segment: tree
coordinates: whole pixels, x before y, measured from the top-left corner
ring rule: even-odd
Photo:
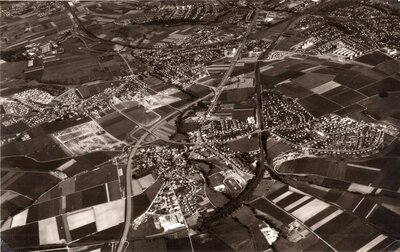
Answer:
[[[6,51],[1,51],[0,54],[0,58],[5,61],[10,62],[24,61],[29,59],[29,57],[25,54],[26,50],[24,47],[22,47],[17,49]]]
[[[388,93],[384,90],[380,91],[378,95],[382,98],[384,98],[388,97]]]

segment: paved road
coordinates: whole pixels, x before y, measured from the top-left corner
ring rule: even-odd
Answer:
[[[248,37],[253,27],[256,22],[258,15],[258,10],[257,10],[254,16],[252,21],[249,25],[244,36],[242,41],[238,48],[236,53],[232,60],[228,70],[225,72],[224,76],[221,81],[215,89],[215,95],[207,111],[203,116],[201,120],[200,125],[202,125],[205,121],[207,117],[214,109],[218,101],[220,95],[224,86],[228,80],[234,70],[235,66],[246,43]]]
[[[154,125],[144,134],[141,137],[132,149],[132,150],[129,156],[126,174],[127,174],[126,185],[127,194],[126,195],[126,202],[125,224],[123,234],[120,241],[118,245],[117,252],[121,252],[125,245],[130,226],[131,221],[132,203],[130,199],[132,196],[132,187],[131,183],[132,171],[133,166],[132,161],[137,151],[138,147],[140,147],[145,138],[154,131],[157,127],[176,114],[182,111],[175,111],[159,121]],[[258,16],[258,10],[247,30],[243,40],[238,49],[236,53],[228,70],[219,84],[216,88],[216,92],[212,103],[209,108],[207,113],[205,113],[202,120],[200,124],[204,123],[207,114],[213,110],[217,102],[223,87],[229,78],[233,71],[236,63],[244,46],[248,36],[250,33],[255,23]],[[210,94],[196,100],[186,105],[184,109],[192,106],[203,100],[210,98],[214,94],[210,93]]]
[[[127,236],[131,225],[132,217],[131,212],[132,214],[132,203],[131,199],[132,195],[132,186],[131,182],[133,165],[132,161],[136,154],[138,148],[142,146],[142,142],[145,140],[148,135],[153,133],[156,129],[166,121],[182,111],[174,111],[159,121],[155,124],[149,129],[145,132],[133,147],[128,159],[128,163],[126,173],[127,174],[126,179],[126,201],[125,224],[122,237],[118,245],[117,252],[122,252],[124,247],[127,240]],[[185,109],[194,105],[203,100],[210,98],[213,94],[211,93],[194,101],[186,105],[183,109]]]
[[[257,164],[256,168],[255,175],[247,184],[244,190],[234,199],[230,201],[222,207],[217,209],[214,213],[205,219],[202,224],[202,228],[205,229],[214,221],[219,219],[231,213],[241,206],[243,202],[250,196],[255,188],[259,183],[263,177],[266,169],[267,145],[266,147],[268,133],[265,128],[263,117],[262,102],[262,86],[260,82],[259,74],[260,74],[259,68],[260,68],[259,64],[263,58],[269,54],[273,50],[277,44],[278,40],[291,24],[292,18],[289,22],[287,26],[263,53],[259,55],[257,62],[256,62],[254,70],[255,74],[255,82],[257,94],[256,101],[257,105],[256,116],[257,120],[259,141],[260,159]]]
[[[211,114],[218,102],[218,100],[223,88],[234,70],[236,64],[240,56],[241,52],[245,45],[248,37],[253,27],[256,22],[259,12],[257,9],[252,21],[249,25],[244,36],[242,41],[238,48],[236,53],[234,56],[228,69],[225,73],[220,83],[214,88],[213,89],[214,93],[214,97],[211,102],[206,112],[205,112],[200,120],[200,125],[199,123],[200,131],[201,131],[201,127],[205,122],[207,118],[207,116]],[[201,132],[197,142],[189,156],[190,157],[192,156],[195,151],[203,142],[201,136]]]

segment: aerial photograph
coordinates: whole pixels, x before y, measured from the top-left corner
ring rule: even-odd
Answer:
[[[1,251],[102,252],[241,252],[400,251],[400,0],[106,0],[20,1],[0,0],[0,102],[1,134],[0,165],[1,169],[0,236]]]

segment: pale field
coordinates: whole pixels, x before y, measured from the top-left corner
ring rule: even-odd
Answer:
[[[94,212],[92,208],[87,208],[85,209],[76,211],[68,214],[67,216],[67,220],[69,228],[69,230],[73,230],[80,227],[84,226],[93,222],[95,222],[95,217]]]
[[[318,94],[322,94],[331,90],[337,87],[342,86],[338,83],[333,81],[329,81],[329,82],[323,84],[319,86],[312,89],[310,90],[313,92]]]
[[[124,222],[125,220],[125,199],[122,199],[114,201],[94,206],[93,207],[94,214],[96,222],[97,230],[99,232],[101,231],[117,225]]]
[[[294,211],[292,214],[303,222],[307,221],[309,219],[314,216],[318,213],[329,207],[329,204],[317,199],[315,199],[300,208]]]
[[[63,243],[63,240],[60,240],[59,234],[58,231],[56,219],[55,217],[52,217],[47,219],[41,220],[38,222],[39,230],[39,239],[40,245],[52,244],[56,244]]]
[[[29,210],[25,210],[21,212],[16,215],[12,218],[12,222],[11,226],[12,228],[15,227],[25,225],[26,223],[28,211]]]
[[[355,183],[352,183],[348,188],[347,190],[351,192],[357,192],[363,194],[367,194],[372,193],[372,191],[376,188],[368,186]]]

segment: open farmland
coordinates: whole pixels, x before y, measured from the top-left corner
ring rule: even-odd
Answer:
[[[400,109],[398,105],[398,101],[400,96],[400,93],[390,93],[387,98],[382,98],[379,96],[374,96],[359,103],[361,105],[367,108],[368,111],[375,119],[380,120],[384,120],[391,116],[394,116],[400,112]]]
[[[39,77],[42,82],[52,82],[65,84],[82,83],[99,80],[105,80],[109,79],[110,73],[121,75],[120,69],[125,67],[123,60],[117,56],[111,57],[112,58],[105,62],[101,59],[102,53],[92,53],[82,49],[86,46],[79,39],[72,39],[64,42],[63,46],[65,49],[65,53],[57,56],[58,60],[43,64],[44,68],[43,75]]]
[[[271,251],[277,252],[350,251],[362,252],[395,251],[400,249],[400,109],[398,102],[400,91],[400,13],[392,0],[335,0],[244,0],[104,1],[0,1],[0,35],[1,203],[1,251],[89,251],[93,252],[158,251],[166,252]]]
[[[3,157],[12,156],[27,155],[37,160],[42,161],[49,161],[62,158],[67,158],[68,156],[64,150],[49,136],[45,135],[46,136],[36,137],[26,141],[20,142],[15,141],[5,145],[1,146],[1,150]]]
[[[131,140],[129,134],[129,133],[134,131],[138,129],[138,125],[131,120],[130,120],[116,111],[113,111],[96,120],[97,122],[103,129],[116,138],[122,141],[125,141],[130,142]]]
[[[10,190],[27,197],[30,199],[35,199],[52,187],[60,181],[60,179],[54,176],[47,173],[24,172],[16,171],[2,171],[1,177],[2,181],[1,190]]]
[[[160,119],[160,116],[156,113],[155,112],[135,103],[127,102],[128,103],[124,103],[115,105],[119,112],[121,113],[129,119],[136,122],[141,125],[146,127],[150,126]]]

